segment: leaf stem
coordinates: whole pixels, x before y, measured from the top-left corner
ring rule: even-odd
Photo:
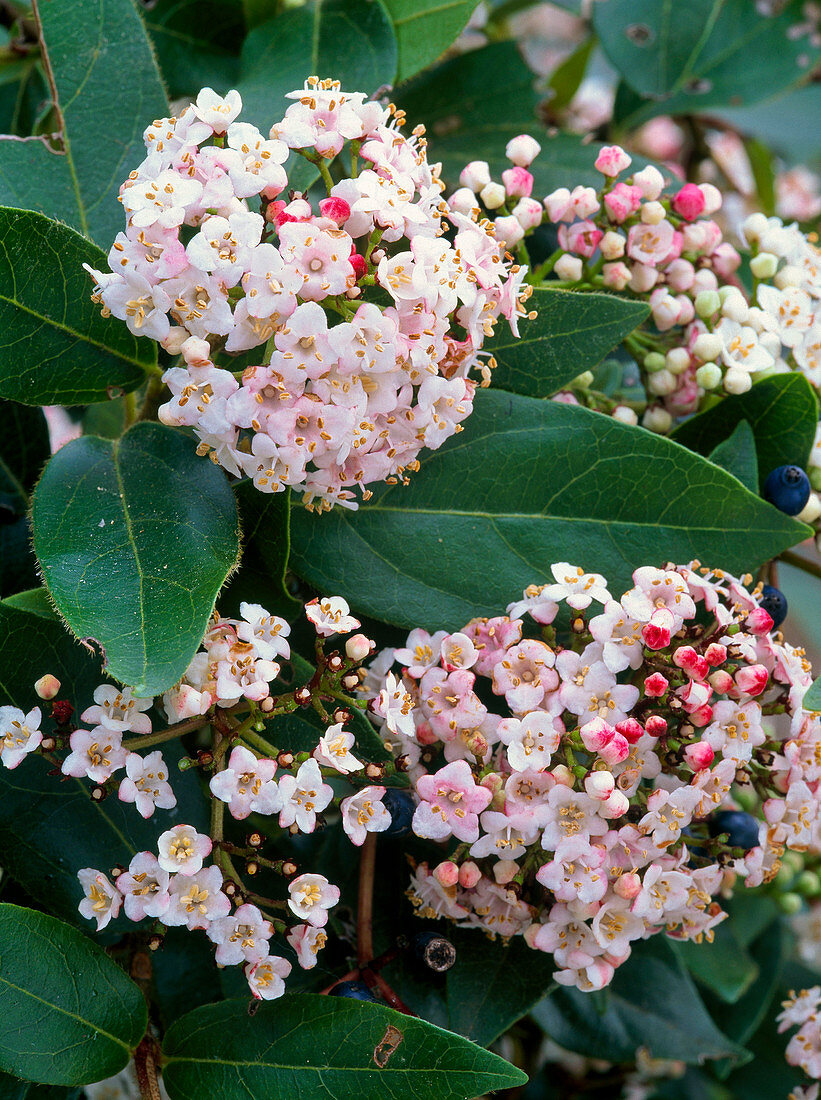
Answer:
[[[780,555],[780,560],[805,572],[821,580],[821,567],[816,563],[806,559],[801,556],[790,551],[783,551]]]
[[[131,751],[136,751],[179,738],[189,732],[201,728],[210,723],[211,719],[208,715],[198,715],[182,721],[171,727],[125,741],[122,747]]]

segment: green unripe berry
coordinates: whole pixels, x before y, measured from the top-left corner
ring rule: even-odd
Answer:
[[[697,296],[695,300],[695,310],[698,316],[706,321],[717,313],[722,304],[719,295],[716,291],[701,291]]]
[[[809,870],[804,870],[796,879],[794,885],[795,891],[806,897],[810,898],[818,896],[821,892],[821,879],[817,873]]]
[[[720,367],[714,362],[710,362],[704,364],[696,370],[696,378],[697,384],[706,390],[712,390],[717,388],[720,384],[722,380],[722,372]]]
[[[643,361],[644,368],[650,373],[654,373],[665,368],[666,364],[665,356],[658,352],[650,352],[645,357]]]
[[[785,914],[789,915],[793,915],[799,912],[803,906],[803,901],[799,894],[793,893],[786,893],[777,898],[778,905]]]
[[[773,882],[780,891],[786,891],[793,883],[796,876],[794,868],[783,862],[781,866],[774,877]]]

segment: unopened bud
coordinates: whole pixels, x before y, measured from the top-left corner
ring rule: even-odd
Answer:
[[[293,765],[294,761],[294,756],[292,752],[286,751],[281,751],[277,757],[277,763],[280,768],[287,769]]]
[[[604,819],[613,820],[625,815],[630,805],[629,798],[621,791],[616,789],[598,806],[598,811]]]
[[[34,689],[39,698],[45,700],[52,700],[59,693],[61,685],[60,681],[54,676],[50,674],[46,674],[35,682]]]
[[[750,269],[753,275],[758,279],[768,279],[773,277],[777,271],[779,262],[778,258],[775,254],[764,251],[750,260]]]
[[[571,770],[565,765],[559,763],[551,772],[557,784],[572,788],[575,782],[575,778]]]
[[[721,353],[723,348],[723,340],[718,334],[712,333],[701,333],[694,342],[692,350],[694,355],[703,362],[715,361]]]
[[[705,320],[711,318],[718,312],[721,307],[721,301],[717,292],[712,290],[704,290],[697,294],[695,301],[695,310],[698,316]]]
[[[472,861],[466,861],[459,867],[459,884],[466,889],[472,889],[480,880],[482,875],[481,871],[476,863]]]
[[[620,897],[626,900],[631,900],[635,898],[641,890],[642,886],[640,876],[634,872],[621,875],[617,878],[613,885],[614,892]]]
[[[513,860],[499,860],[494,864],[493,871],[495,881],[500,885],[506,885],[512,881],[519,872],[519,865]]]
[[[450,860],[441,862],[434,870],[433,875],[443,887],[448,888],[456,885],[459,880],[459,866]]]
[[[346,654],[350,659],[358,662],[362,662],[368,657],[375,647],[374,642],[361,633],[353,635],[346,640],[345,646]]]
[[[716,389],[721,383],[723,376],[721,368],[714,362],[707,362],[698,368],[695,376],[697,384],[707,391]]]
[[[506,198],[506,194],[504,186],[498,183],[491,181],[482,188],[479,194],[482,201],[488,210],[492,210],[497,209],[503,205]]]
[[[661,715],[650,715],[645,722],[645,729],[648,734],[655,737],[659,737],[667,731],[667,721]]]
[[[589,797],[602,802],[606,801],[612,793],[615,788],[615,780],[612,774],[607,771],[595,771],[584,778],[584,788]]]

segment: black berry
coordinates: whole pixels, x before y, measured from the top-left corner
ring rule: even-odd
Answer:
[[[728,833],[728,844],[733,847],[739,847],[747,851],[759,844],[759,822],[751,815],[742,811],[727,810],[714,813],[708,818],[708,828],[712,837],[724,833]]]
[[[789,515],[797,515],[803,510],[809,499],[811,488],[807,475],[800,467],[792,465],[784,465],[773,470],[766,479],[763,496],[780,510]]]
[[[364,1001],[378,1003],[378,999],[364,982],[351,980],[339,982],[330,992],[330,996],[344,997]]]
[[[391,825],[380,834],[384,837],[400,838],[411,832],[411,824],[415,808],[415,800],[408,789],[388,788],[383,798],[383,803],[391,816]]]
[[[758,603],[770,615],[773,621],[773,627],[776,628],[782,624],[788,614],[788,603],[783,593],[777,588],[771,585],[765,585],[762,589],[762,593]]]

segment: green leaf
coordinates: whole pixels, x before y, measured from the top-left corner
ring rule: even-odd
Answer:
[[[0,138],[0,204],[37,210],[64,221],[106,246],[125,223],[117,198],[119,186],[146,155],[141,134],[153,119],[168,115],[168,105],[144,27],[131,0],[87,0],[79,19],[76,0],[42,0],[34,6],[41,28],[44,57],[49,67],[54,97],[60,113],[62,131],[53,147],[45,136],[23,139]],[[116,110],[112,105],[112,90],[116,88]]]
[[[671,435],[675,441],[700,454],[709,454],[720,440],[727,439],[741,421],[747,420],[755,436],[759,478],[762,483],[773,469],[783,464],[793,464],[805,468],[813,445],[818,417],[818,407],[814,392],[807,379],[801,373],[795,372],[765,379],[753,385],[747,393],[723,398],[720,403],[682,423]]]
[[[493,375],[493,383],[500,388],[535,397],[547,397],[596,364],[613,348],[649,316],[649,307],[644,303],[601,293],[582,293],[546,287],[535,288],[527,306],[537,311],[537,318],[521,323],[521,338],[515,339],[508,329],[485,343],[485,349],[493,353],[499,364]]]
[[[31,211],[0,208],[0,396],[31,405],[88,403],[107,400],[117,390],[133,390],[145,380],[146,371],[157,370],[157,346],[153,341],[136,339],[119,319],[102,317],[99,306],[91,302],[92,281],[82,267],[84,262],[96,267],[106,267],[105,255],[76,231]]]
[[[777,16],[759,15],[748,0],[692,0],[684,6],[671,0],[609,0],[593,7],[593,24],[605,54],[631,88],[644,99],[624,123],[633,127],[658,114],[702,113],[715,108],[753,103],[805,82],[821,52],[808,38],[787,33],[801,18],[801,0],[789,0]]]
[[[568,107],[582,83],[593,50],[596,44],[595,36],[591,35],[570,54],[552,73],[548,87],[553,93],[549,101],[549,108],[554,112]]]
[[[282,117],[288,104],[284,95],[303,86],[305,80],[312,75],[340,80],[344,89],[372,93],[384,84],[392,84],[397,64],[397,46],[390,20],[380,0],[316,0],[311,4],[289,10],[252,30],[242,47],[242,76],[238,85],[244,104],[243,117],[267,132],[273,122]]]
[[[753,174],[758,202],[758,208],[768,216],[774,215],[776,202],[775,189],[775,182],[776,166],[774,154],[764,143],[755,138],[748,138],[745,143],[745,149]]]
[[[630,958],[618,968],[611,984],[599,996],[568,988],[559,988],[534,1008],[532,1015],[550,1038],[561,1046],[586,1056],[614,1062],[633,1062],[638,1048],[647,1048],[652,1057],[698,1063],[703,1059],[730,1057],[743,1060],[747,1053],[718,1029],[704,1007],[691,980],[662,935],[634,945]]]
[[[803,698],[802,705],[804,709],[815,712],[821,712],[821,676],[819,676],[807,690]]]
[[[653,562],[699,560],[741,573],[806,537],[809,529],[750,493],[724,471],[666,439],[585,409],[491,390],[478,392],[465,431],[434,452],[422,452],[421,468],[408,486],[384,486],[356,513],[337,510],[317,518],[296,507],[291,516],[291,566],[317,588],[342,595],[358,610],[396,625],[458,629],[474,615],[496,615],[528,585],[547,579],[551,563],[568,560],[607,576],[614,594],[629,586],[634,568]]]
[[[3,903],[0,907],[0,942],[3,946],[0,961],[0,1067],[10,1073],[47,1084],[70,1085],[86,1084],[111,1076],[124,1068],[142,1037],[148,1022],[145,1002],[140,990],[100,947],[74,929],[45,914]]]
[[[397,82],[405,80],[436,61],[454,41],[464,28],[478,4],[478,0],[382,0],[393,23],[399,51]]]
[[[752,492],[758,493],[758,465],[755,436],[748,420],[741,420],[730,435],[713,449],[709,456],[710,460],[730,473]]]
[[[3,429],[0,439],[0,508],[2,515],[0,526],[0,596],[4,596],[37,583],[33,557],[30,547],[30,530],[27,514],[29,493],[50,453],[49,434],[42,410],[0,400],[0,419]]]
[[[808,120],[821,118],[821,84],[811,83],[758,103],[750,107],[726,107],[717,112],[718,116],[743,135],[756,138],[791,163],[808,164],[815,167],[821,159],[821,143],[816,135],[808,144]]]
[[[285,583],[290,543],[290,490],[275,494],[261,494],[249,479],[234,486],[242,532],[242,565],[220,594],[219,605],[222,614],[239,615],[239,604],[244,601],[261,604],[271,613],[280,615],[290,621],[302,612],[302,605],[288,593]]]
[[[265,1096],[265,1100],[290,1100],[297,1095],[317,1100],[405,1100],[410,1096],[433,1095],[438,1100],[468,1100],[485,1092],[526,1083],[526,1075],[502,1059],[460,1037],[425,1022],[378,1005],[309,994],[290,994],[275,1002],[262,1002],[253,1018],[248,1016],[247,999],[198,1008],[171,1026],[164,1040],[163,1079],[171,1100],[188,1100],[195,1096],[218,1096],[223,1100]]]
[[[696,981],[708,988],[723,1002],[731,1004],[737,1002],[755,981],[759,974],[759,966],[738,939],[731,919],[721,923],[715,931],[713,943],[688,941],[674,942],[672,946],[679,959]]]
[[[244,35],[243,4],[236,0],[159,0],[146,8],[144,19],[165,82],[172,97],[185,96],[195,97],[203,86],[211,86],[223,93],[235,86],[239,76],[239,53]]]
[[[65,445],[49,462],[33,497],[34,544],[46,587],[76,636],[94,638],[105,652],[108,673],[144,696],[158,695],[179,680],[201,642],[220,587],[237,560],[239,535],[236,503],[222,471],[197,457],[191,440],[171,428],[146,422],[135,425],[118,442],[84,436]]]

